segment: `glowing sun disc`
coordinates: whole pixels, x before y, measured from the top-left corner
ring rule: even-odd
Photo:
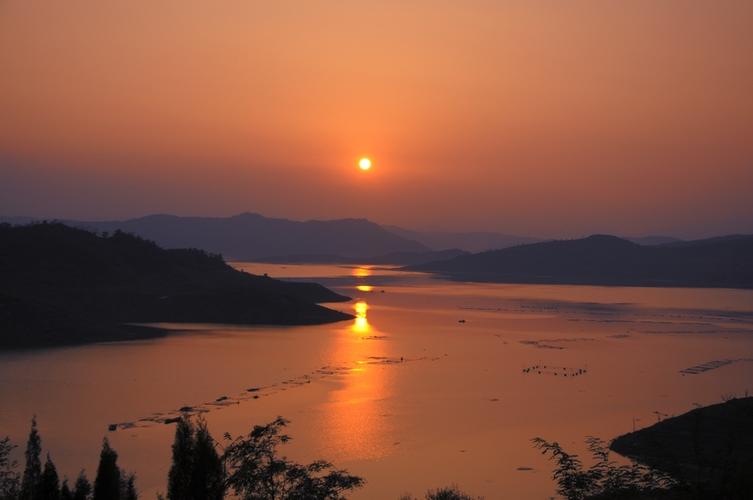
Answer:
[[[372,163],[370,159],[365,157],[359,160],[358,165],[361,170],[366,171],[370,169],[372,165]]]

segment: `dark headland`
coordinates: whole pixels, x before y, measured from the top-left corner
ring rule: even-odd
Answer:
[[[541,242],[457,257],[451,259],[406,267],[407,270],[435,272],[452,279],[473,281],[523,283],[550,283],[606,285],[753,288],[753,236],[736,235],[693,241],[674,242],[658,245],[641,245],[618,237],[606,235],[594,235],[582,239]]]
[[[676,488],[677,495],[671,498],[736,499],[753,499],[753,397],[745,397],[693,410],[679,416],[666,419],[651,426],[616,438],[609,446],[612,450],[669,474],[680,482],[680,487]]]
[[[323,323],[349,319],[350,315],[323,307],[317,303],[345,301],[349,299],[315,283],[291,283],[237,271],[225,263],[221,256],[194,249],[164,250],[151,241],[118,231],[110,234],[98,234],[57,223],[43,223],[23,226],[0,225],[0,349],[38,347],[151,337],[164,334],[160,329],[130,325],[136,323],[180,322],[295,325]]]

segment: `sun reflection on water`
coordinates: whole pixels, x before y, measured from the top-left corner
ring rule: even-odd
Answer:
[[[371,269],[367,267],[357,267],[352,270],[352,275],[356,277],[367,277],[371,276]]]
[[[358,291],[365,292],[372,292],[374,287],[370,285],[357,285],[356,288]]]
[[[366,314],[368,309],[368,304],[364,301],[359,301],[354,304],[354,309],[356,313],[357,316],[360,317],[366,318]]]
[[[351,328],[352,331],[359,334],[363,334],[368,333],[371,329],[367,319],[368,304],[364,301],[359,301],[354,304],[354,309],[356,314],[356,318],[354,319],[354,323]]]
[[[322,423],[318,425],[323,441],[328,443],[327,455],[336,460],[345,461],[366,457],[374,459],[383,457],[393,451],[394,447],[388,436],[393,432],[391,420],[383,417],[391,411],[389,407],[390,381],[395,368],[379,363],[392,353],[386,351],[387,344],[376,339],[374,335],[381,332],[366,319],[371,307],[365,300],[357,300],[352,306],[355,317],[354,322],[345,331],[345,335],[337,336],[331,354],[334,359],[341,359],[349,364],[348,375],[341,377],[339,386],[330,392],[325,411],[321,412]]]

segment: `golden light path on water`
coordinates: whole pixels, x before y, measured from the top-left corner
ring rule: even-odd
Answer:
[[[359,267],[361,266],[354,268],[352,271],[352,275],[356,277],[362,278],[371,276],[372,274],[372,269],[369,267]]]
[[[293,441],[281,450],[293,460],[306,463],[321,457],[368,479],[365,488],[355,493],[352,499],[397,498],[405,492],[421,499],[425,490],[453,482],[474,495],[528,499],[550,498],[554,493],[550,463],[531,447],[530,438],[539,436],[566,444],[568,452],[587,454],[583,440],[588,434],[608,439],[656,420],[658,414],[676,414],[719,401],[722,394],[741,394],[752,387],[753,359],[753,291],[742,290],[480,284],[452,282],[382,268],[234,263],[240,269],[281,278],[319,282],[354,300],[325,305],[354,315],[354,319],[325,325],[286,327],[212,325],[172,325],[177,333],[145,341],[99,344],[33,352],[0,353],[0,400],[14,403],[0,406],[0,429],[19,445],[26,441],[31,416],[36,413],[45,449],[51,453],[61,475],[74,478],[82,467],[93,476],[103,435],[108,437],[125,469],[136,473],[144,499],[165,491],[174,426],[141,418],[168,418],[187,404],[202,409],[214,436],[247,434],[251,425],[268,422],[280,415],[290,419]],[[683,375],[682,370],[716,360],[738,360],[698,375]],[[571,373],[587,368],[583,376],[564,377],[525,368],[543,364]],[[130,424],[108,433],[110,423]]]

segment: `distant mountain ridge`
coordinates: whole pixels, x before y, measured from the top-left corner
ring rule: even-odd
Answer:
[[[228,217],[190,217],[156,214],[132,219],[101,221],[61,220],[63,223],[100,232],[122,230],[154,241],[164,248],[197,248],[222,255],[229,260],[258,260],[280,262],[323,262],[388,264],[409,265],[454,257],[457,252],[481,252],[551,240],[489,231],[419,231],[391,225],[381,225],[365,219],[345,219],[296,221],[287,219],[266,217],[256,213],[243,213]],[[624,237],[640,245],[654,245],[682,242],[677,238],[659,235]],[[42,219],[29,217],[0,217],[0,221],[19,225]],[[444,252],[434,256],[430,252]]]
[[[685,241],[678,238],[668,236],[656,235],[647,235],[649,236],[627,237],[623,238],[637,244],[650,246],[657,245],[661,245],[671,243],[679,243]]]
[[[183,217],[171,215],[154,215],[122,221],[63,221],[69,224],[102,232],[120,230],[146,238],[165,248],[196,248],[223,255],[226,259],[239,260],[252,260],[263,257],[301,254],[316,255],[336,255],[347,258],[366,258],[398,252],[424,252],[430,250],[423,245],[391,233],[377,224],[364,219],[355,219],[294,221],[286,219],[270,218],[255,213],[245,213],[229,217]]]
[[[753,288],[753,236],[732,236],[650,246],[642,245],[610,235],[593,235],[583,239],[542,242],[464,256],[442,261],[407,267],[408,270],[436,272],[452,278],[474,281],[616,285],[722,287]]]
[[[505,248],[522,244],[538,242],[542,238],[527,237],[487,231],[465,232],[439,231],[422,231],[403,228],[398,226],[387,225],[383,228],[402,237],[416,241],[436,251],[448,249],[459,249],[468,252],[478,252]]]
[[[317,254],[313,255],[305,254],[274,256],[265,257],[257,259],[260,262],[277,263],[324,264],[359,264],[394,265],[415,265],[434,261],[445,260],[462,255],[468,255],[469,252],[457,249],[449,249],[445,250],[420,252],[395,252],[369,258],[367,262],[357,258],[348,258],[337,255],[325,255]]]

